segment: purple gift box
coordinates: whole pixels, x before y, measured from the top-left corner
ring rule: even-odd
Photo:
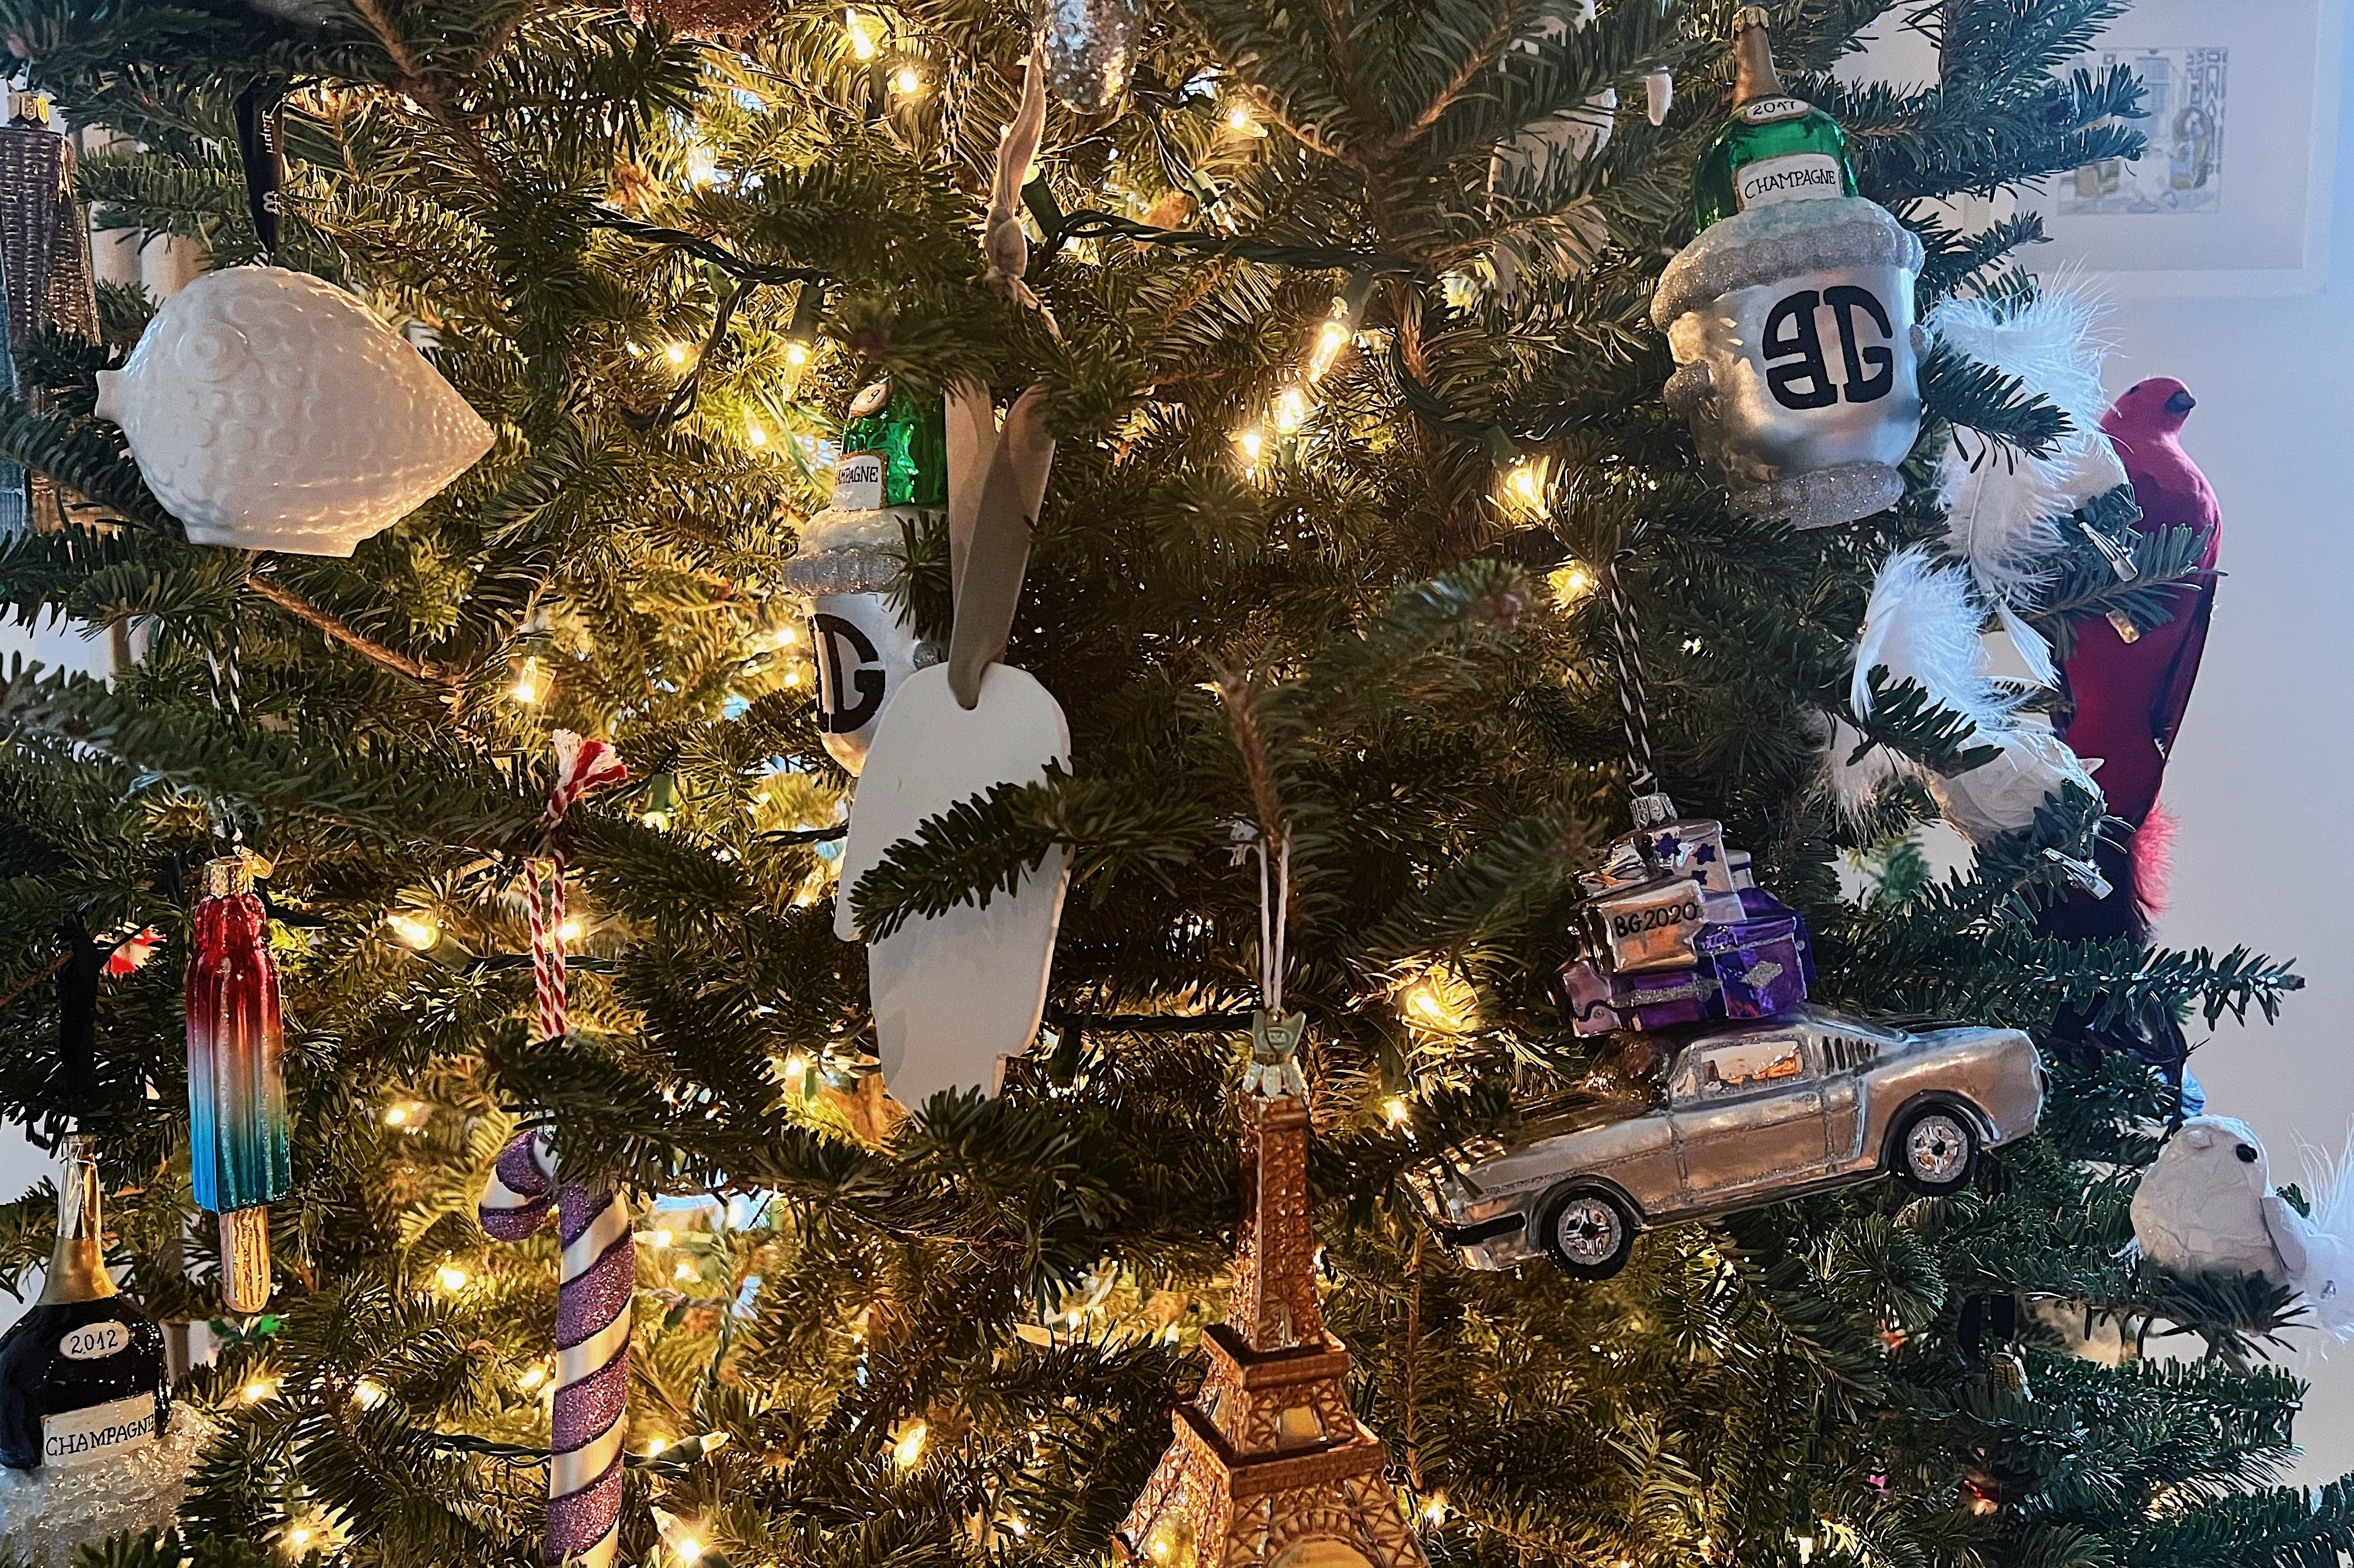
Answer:
[[[1776,917],[1753,919],[1706,927],[1694,940],[1703,968],[1713,975],[1721,992],[1722,1016],[1733,1019],[1763,1019],[1786,1012],[1805,1001],[1808,991],[1807,966],[1800,948],[1803,922],[1794,914]]]
[[[1655,1030],[1723,1015],[1716,1006],[1718,983],[1705,969],[1690,969],[1628,973],[1607,973],[1590,959],[1576,959],[1563,966],[1551,989],[1564,1022],[1579,1036],[1592,1036],[1620,1030]]]

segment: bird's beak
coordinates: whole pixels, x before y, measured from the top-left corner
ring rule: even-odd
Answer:
[[[2185,417],[2197,406],[2195,397],[2187,390],[2179,390],[2168,397],[2165,405],[2166,411],[2178,418]]]

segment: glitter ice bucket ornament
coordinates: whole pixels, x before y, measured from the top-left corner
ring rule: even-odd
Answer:
[[[308,274],[260,266],[235,268],[200,277],[164,304],[121,371],[98,373],[97,413],[122,426],[143,478],[196,544],[342,557],[448,485],[491,449],[493,429],[418,351],[348,293]]]
[[[924,406],[905,393],[894,395],[886,380],[867,387],[854,404],[845,423],[831,503],[808,521],[796,556],[784,566],[784,581],[809,599],[812,652],[819,677],[818,725],[826,751],[853,777],[862,773],[885,704],[915,671],[938,662],[938,650],[920,641],[890,591],[904,570],[905,525],[947,504],[945,413],[939,405]]]
[[[1806,528],[1838,524],[1872,514],[1896,503],[1904,488],[1897,469],[1917,439],[1923,411],[1917,373],[1926,337],[1914,319],[1914,290],[1924,254],[1919,239],[1874,203],[1857,197],[1832,197],[1753,207],[1708,228],[1669,264],[1655,296],[1652,319],[1667,334],[1679,368],[1666,386],[1666,402],[1691,423],[1701,456],[1726,484],[1735,511]]]

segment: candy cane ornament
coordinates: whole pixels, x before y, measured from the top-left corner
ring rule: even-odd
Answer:
[[[558,1183],[554,1147],[544,1129],[519,1134],[500,1153],[479,1205],[483,1231],[498,1240],[519,1243],[540,1231],[553,1212],[558,1220],[562,1252],[557,1328],[557,1359],[545,1555],[552,1563],[577,1562],[589,1568],[610,1568],[618,1548],[635,1248],[626,1204],[619,1194],[575,1181]],[[569,806],[589,789],[627,779],[626,768],[610,746],[560,730],[554,736],[557,774],[546,815],[546,845],[529,890],[537,1023],[543,1039],[562,1039],[568,1032],[564,938],[564,856],[557,831]]]

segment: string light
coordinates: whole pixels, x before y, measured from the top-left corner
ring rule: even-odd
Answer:
[[[308,1526],[297,1526],[289,1531],[286,1540],[291,1550],[299,1554],[306,1549],[313,1536],[313,1531]]]
[[[462,1290],[472,1279],[467,1270],[453,1264],[443,1264],[437,1268],[437,1280],[442,1289],[453,1293]]]
[[[1522,457],[1505,470],[1500,482],[1500,495],[1506,509],[1522,514],[1533,514],[1542,510],[1545,497],[1545,486],[1549,460],[1540,457]]]
[[[386,1396],[386,1391],[372,1380],[362,1378],[355,1382],[353,1388],[354,1400],[364,1409],[371,1409],[382,1404]]]
[[[746,438],[748,443],[755,447],[762,447],[768,443],[768,434],[764,427],[756,420],[748,419],[746,426]]]
[[[644,1450],[645,1455],[650,1457],[660,1456],[668,1446],[668,1440],[659,1436],[649,1440]]]
[[[658,1249],[666,1249],[672,1245],[673,1241],[673,1233],[665,1226],[652,1230],[648,1238],[652,1245]]]
[[[695,1563],[703,1554],[705,1548],[701,1540],[694,1534],[682,1534],[670,1545],[670,1552],[682,1563]]]
[[[685,363],[688,352],[684,344],[673,342],[666,345],[663,352],[669,363],[674,366],[683,366]]]
[[[1391,1096],[1384,1100],[1382,1107],[1384,1118],[1393,1126],[1403,1126],[1411,1119],[1411,1107],[1404,1097]]]
[[[1233,439],[1242,452],[1246,468],[1256,470],[1262,459],[1266,439],[1263,431],[1254,427],[1236,432]]]
[[[810,350],[807,344],[796,341],[786,344],[785,358],[789,366],[797,369],[806,366],[810,358]]]
[[[542,694],[539,667],[535,658],[526,656],[508,694],[513,701],[522,705],[535,705],[540,701]]]
[[[1547,580],[1557,602],[1565,608],[1592,593],[1597,585],[1594,571],[1583,562],[1574,560],[1548,574]]]
[[[1434,1527],[1444,1524],[1449,1513],[1445,1493],[1438,1492],[1433,1494],[1423,1502],[1420,1511],[1426,1522]]]
[[[844,11],[844,27],[852,55],[857,60],[869,61],[875,58],[877,52],[877,45],[867,18],[854,7]]]
[[[401,911],[387,915],[387,921],[402,942],[419,951],[429,950],[439,941],[440,934],[439,926],[428,916]]]
[[[274,1379],[256,1378],[244,1384],[240,1391],[240,1395],[243,1402],[249,1404],[259,1403],[269,1398],[276,1392],[277,1384]]]
[[[1295,386],[1285,388],[1276,399],[1271,413],[1272,422],[1279,434],[1289,435],[1299,430],[1308,418],[1310,408],[1307,395],[1301,387]]]
[[[1228,107],[1225,122],[1226,129],[1233,133],[1256,138],[1264,138],[1267,133],[1264,126],[1258,122],[1249,104],[1238,99]]]
[[[699,186],[714,184],[718,179],[718,170],[706,153],[698,147],[690,150],[686,168],[686,178],[690,185]]]
[[[517,1378],[517,1386],[522,1392],[529,1393],[536,1389],[546,1383],[549,1375],[546,1365],[535,1363],[524,1371]]]
[[[673,1267],[673,1279],[679,1281],[690,1280],[695,1277],[696,1270],[692,1262],[682,1259]]]
[[[557,930],[558,938],[568,945],[580,940],[585,931],[580,919],[568,917],[559,924]]]
[[[383,1120],[387,1125],[398,1127],[408,1121],[408,1110],[405,1105],[396,1104],[387,1108],[383,1113]]]
[[[928,1437],[928,1424],[919,1419],[910,1423],[898,1436],[893,1447],[893,1460],[901,1469],[912,1469],[921,1463]]]
[[[902,66],[896,70],[891,79],[892,89],[902,97],[910,97],[920,93],[924,87],[924,79],[913,66]]]

